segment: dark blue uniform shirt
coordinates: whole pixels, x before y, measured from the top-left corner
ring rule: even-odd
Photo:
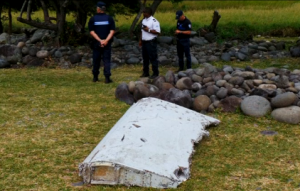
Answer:
[[[181,31],[190,31],[192,30],[192,26],[190,20],[186,18],[182,21],[178,20],[177,23],[177,29]],[[178,39],[183,39],[190,38],[190,35],[183,34],[179,34],[177,35]]]
[[[102,40],[106,39],[110,32],[110,30],[115,30],[115,23],[112,17],[103,13],[97,13],[97,14],[90,18],[88,25],[89,29],[89,31],[94,31]],[[112,39],[111,40],[112,42]]]

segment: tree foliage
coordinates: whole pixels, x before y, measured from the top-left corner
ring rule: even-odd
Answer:
[[[99,0],[84,0],[86,1],[78,0],[23,0],[23,7],[21,10],[20,15],[17,19],[18,21],[38,28],[45,29],[53,30],[57,32],[61,42],[66,40],[66,34],[70,33],[74,34],[77,33],[84,33],[87,20],[89,16],[93,15],[96,11],[96,4]],[[107,1],[103,1],[107,3],[108,11],[113,17],[115,13],[116,14],[123,14],[128,15],[138,8],[136,3],[138,0],[125,1],[121,0],[113,0]],[[31,19],[32,7],[33,4],[42,9],[44,14],[44,19],[34,20]],[[74,21],[69,24],[66,20],[66,14],[72,13],[74,17]],[[57,12],[55,17],[49,17],[49,10]],[[25,10],[26,6],[27,17],[23,19],[22,15]],[[73,31],[69,31],[66,33],[66,30],[75,30]]]
[[[56,31],[61,41],[66,39],[66,34],[84,33],[86,24],[88,17],[93,15],[96,11],[96,4],[98,0],[29,0],[14,0],[14,2],[4,1],[6,2],[0,1],[0,17],[2,8],[7,8],[15,10],[21,10],[18,18],[16,19],[20,22],[33,26],[37,28],[53,30]],[[162,1],[163,0],[132,0],[128,1],[120,0],[103,0],[101,1],[106,2],[109,14],[113,16],[117,14],[130,15],[134,13],[137,13],[136,17],[129,31],[131,33],[133,32],[142,14],[142,10],[148,4],[146,3],[151,3],[151,7],[154,13]],[[34,20],[31,18],[32,12],[38,9],[42,9],[44,14],[44,18]],[[66,20],[66,14],[72,13],[74,17],[74,21],[68,23]],[[53,11],[56,13],[55,17],[49,17],[49,11]],[[168,0],[173,3],[177,3],[183,0]],[[3,29],[2,24],[0,19],[0,33]],[[21,17],[26,11],[26,18]],[[75,30],[71,32],[66,32],[66,30]]]

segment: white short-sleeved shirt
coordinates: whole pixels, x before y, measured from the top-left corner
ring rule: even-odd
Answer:
[[[145,18],[143,19],[142,23],[142,27],[145,26],[147,26],[150,30],[154,30],[158,32],[159,34],[161,30],[160,29],[160,24],[153,16],[149,16],[151,17]],[[142,40],[151,40],[157,37],[159,35],[155,34],[154,34],[147,32],[142,29]]]

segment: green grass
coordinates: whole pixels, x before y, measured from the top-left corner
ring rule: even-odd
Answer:
[[[125,186],[93,186],[73,187],[72,183],[80,182],[82,178],[78,177],[78,166],[127,110],[129,106],[115,99],[114,94],[115,89],[119,83],[137,80],[142,71],[141,65],[131,66],[125,65],[112,71],[114,83],[108,85],[103,83],[103,76],[100,83],[93,83],[90,69],[82,68],[74,68],[69,70],[40,68],[26,69],[0,69],[0,136],[0,190],[128,190]],[[210,137],[203,140],[195,147],[195,154],[192,158],[191,171],[191,178],[179,186],[178,190],[209,190],[213,191],[230,190],[299,190],[300,178],[300,144],[299,140],[300,132],[299,126],[280,123],[274,120],[269,116],[258,118],[248,117],[239,112],[235,113],[226,113],[216,112],[207,114],[221,120],[221,124],[216,127],[209,128]],[[287,68],[291,70],[299,67],[299,59],[287,59],[283,60],[269,60],[262,62],[232,62],[233,66],[240,67],[251,66],[255,68],[264,68],[274,66]],[[278,136],[263,136],[259,132],[268,129],[278,131]],[[165,74],[167,70],[175,70],[176,68],[166,66],[160,68],[161,74]],[[134,187],[129,190],[156,190],[152,189]],[[219,67],[227,63],[220,62],[214,64]]]
[[[229,35],[240,33],[244,31],[254,34],[282,36],[299,36],[300,28],[300,22],[298,18],[298,11],[300,8],[300,3],[291,4],[290,6],[284,6],[280,8],[268,9],[269,8],[262,9],[252,6],[247,6],[238,8],[224,8],[220,7],[218,10],[221,17],[218,24],[218,29],[220,34],[226,37],[226,33]],[[193,29],[196,30],[207,25],[210,25],[214,9],[206,9],[190,10],[185,11],[185,15],[191,20]],[[161,24],[162,34],[172,34],[176,27],[175,12],[159,11],[154,15]],[[128,29],[134,17],[130,18],[122,16],[118,16],[117,19],[118,20],[117,25],[123,30]]]
[[[263,10],[270,9],[280,9],[284,7],[287,7],[292,6],[299,1],[295,0],[287,1],[276,1],[262,0],[258,2],[259,1],[250,1],[246,0],[232,1],[228,0],[224,1],[218,1],[212,0],[202,1],[184,0],[180,2],[172,4],[170,1],[163,1],[160,6],[159,5],[158,11],[163,12],[175,11],[180,9],[184,11],[196,10],[196,11],[208,9],[210,10],[213,9],[218,9],[239,8],[248,8],[265,9]],[[151,1],[148,3],[151,4]]]
[[[213,11],[218,10],[221,16],[218,26],[219,35],[223,38],[231,37],[235,34],[249,33],[254,35],[287,36],[299,36],[300,32],[300,21],[298,17],[298,13],[300,9],[300,1],[186,1],[175,4],[164,0],[159,7],[155,15],[161,25],[162,35],[172,35],[174,32],[176,23],[175,16],[175,11],[179,9],[184,10],[185,14],[192,22],[194,31],[211,23]],[[122,15],[117,15],[116,20],[117,20],[116,25],[119,27],[121,31],[128,31],[129,28],[135,16],[130,17]],[[28,27],[28,25],[20,23],[16,20],[19,13],[13,13],[13,31],[17,31],[22,27]],[[40,19],[44,17],[42,11],[37,11],[32,16],[33,19]],[[67,17],[67,21],[72,22],[75,20],[70,13]],[[7,30],[7,21],[5,21],[5,30]],[[51,12],[50,15],[55,16],[55,12]]]

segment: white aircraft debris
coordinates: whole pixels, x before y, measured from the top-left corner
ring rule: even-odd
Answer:
[[[208,126],[220,124],[219,120],[213,118],[182,107],[175,104],[154,98],[144,98],[139,101],[128,109],[128,110],[90,154],[79,166],[79,174],[83,179],[84,183],[89,184],[105,184],[112,185],[123,184],[129,186],[135,186],[161,188],[175,188],[181,183],[189,178],[190,172],[189,168],[193,151],[194,144],[200,141],[203,136],[208,136],[209,132],[204,129]]]

